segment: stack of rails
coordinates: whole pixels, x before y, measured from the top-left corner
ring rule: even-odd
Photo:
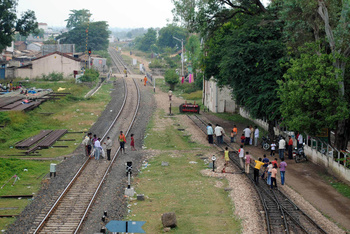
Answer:
[[[53,131],[51,130],[42,130],[40,133],[32,137],[26,139],[20,142],[15,145],[15,148],[20,149],[27,149],[33,145],[37,143]]]
[[[38,106],[43,102],[45,101],[45,99],[37,100],[28,100],[28,103],[25,103],[24,105],[23,101],[27,98],[23,97],[19,97],[17,96],[15,97],[4,97],[0,99],[0,111],[26,111],[31,110]]]

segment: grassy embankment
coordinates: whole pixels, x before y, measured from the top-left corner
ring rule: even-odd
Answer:
[[[84,99],[84,96],[91,88],[82,84],[76,84],[70,81],[66,82],[56,82],[32,81],[24,85],[27,87],[34,87],[46,89],[50,88],[56,92],[59,87],[67,89],[61,92],[69,92],[71,94],[58,100],[45,102],[33,111],[25,112],[0,112],[0,122],[6,126],[0,129],[0,150],[2,158],[0,158],[0,186],[6,184],[0,191],[0,195],[26,195],[35,193],[41,188],[41,180],[49,171],[49,165],[53,162],[57,163],[56,157],[72,153],[77,146],[81,141],[84,135],[83,133],[71,134],[66,134],[62,139],[75,139],[75,141],[64,141],[55,143],[55,145],[65,145],[69,148],[54,148],[39,150],[41,157],[52,158],[52,160],[43,161],[25,160],[21,160],[21,156],[5,156],[8,155],[16,155],[23,151],[13,148],[16,142],[34,135],[45,129],[67,129],[73,132],[87,131],[97,119],[109,101],[112,84],[105,84],[101,88],[94,96],[88,99]],[[0,208],[11,208],[10,210],[6,209],[0,209],[0,215],[11,214],[15,215],[20,213],[31,200],[25,199],[0,199]],[[0,221],[0,230],[6,229],[6,225],[13,222],[15,218],[2,218]],[[18,175],[20,179],[12,186],[15,178],[9,179],[15,175]],[[39,113],[54,113],[48,116]]]
[[[163,231],[161,220],[161,214],[168,212],[176,212],[178,227],[169,231],[172,233],[240,233],[240,221],[233,215],[234,209],[228,194],[224,189],[227,184],[226,180],[220,180],[216,178],[211,178],[201,175],[200,171],[206,169],[207,165],[196,155],[203,155],[208,152],[209,148],[199,144],[191,142],[190,136],[184,136],[182,132],[177,129],[182,127],[180,121],[176,118],[164,121],[165,127],[159,123],[164,115],[164,111],[158,110],[154,115],[148,126],[147,134],[145,140],[145,146],[149,149],[157,150],[158,153],[148,161],[148,166],[142,168],[141,172],[134,182],[137,182],[137,193],[146,195],[145,201],[140,201],[134,200],[130,202],[130,212],[127,219],[141,221],[147,221],[143,228],[147,233],[162,233]],[[219,181],[223,182],[223,186],[219,188],[214,186]],[[168,162],[169,166],[161,166],[162,162]]]

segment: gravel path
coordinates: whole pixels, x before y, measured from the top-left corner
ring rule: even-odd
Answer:
[[[10,225],[6,232],[10,234],[17,233],[28,233],[31,228],[35,226],[34,223],[35,218],[42,212],[44,212],[50,204],[52,204],[57,197],[74,175],[78,169],[86,159],[83,147],[80,145],[71,155],[64,160],[56,167],[57,175],[55,178],[48,178],[42,181],[43,187],[34,198],[34,199],[24,210],[12,225]],[[95,124],[91,127],[90,131],[99,135],[101,135],[106,129],[108,125],[106,124],[113,114],[110,110],[114,110],[115,111],[120,109],[122,102],[122,97],[120,97],[120,93],[124,93],[124,87],[122,79],[118,79],[113,85],[110,81],[112,91],[111,95],[113,100],[107,105],[105,110],[101,115]]]

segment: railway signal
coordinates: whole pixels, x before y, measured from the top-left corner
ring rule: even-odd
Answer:
[[[131,181],[130,183],[131,179],[132,167],[132,163],[133,162],[129,161],[125,163],[126,169],[126,174],[128,177],[128,186],[125,190],[125,195],[130,196],[134,196],[134,188],[131,188]]]

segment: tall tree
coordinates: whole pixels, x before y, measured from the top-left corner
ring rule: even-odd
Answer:
[[[91,16],[92,15],[89,10],[85,9],[80,9],[82,10],[71,10],[71,13],[69,14],[69,18],[65,20],[67,23],[66,27],[69,29],[72,29],[81,25],[88,23]]]
[[[88,48],[91,48],[93,50],[107,50],[109,42],[108,39],[110,33],[108,30],[108,26],[107,22],[103,21],[99,21],[97,22],[91,22],[89,26],[88,43]],[[86,32],[87,24],[83,24],[76,27],[68,32],[61,35],[57,38],[64,38],[61,43],[68,43],[75,44],[76,50],[82,52],[86,50]]]
[[[141,51],[145,51],[146,52],[151,50],[151,46],[156,43],[156,30],[152,28],[149,28],[147,32],[138,42],[139,42],[138,46]]]
[[[170,24],[165,27],[161,28],[159,31],[159,37],[157,43],[157,45],[161,48],[167,48],[165,47],[175,48],[177,45],[180,49],[181,47],[181,43],[178,42],[174,37],[185,40],[187,35],[187,30],[181,27],[177,26],[173,24]]]
[[[21,15],[21,18],[17,18],[16,12],[16,8],[18,4],[16,0],[1,0],[0,3],[0,52],[7,46],[11,45],[11,41],[13,40],[13,36],[17,31],[20,35],[27,36],[31,32],[37,29],[38,25],[36,21],[35,13],[33,11],[29,10],[25,12]]]

